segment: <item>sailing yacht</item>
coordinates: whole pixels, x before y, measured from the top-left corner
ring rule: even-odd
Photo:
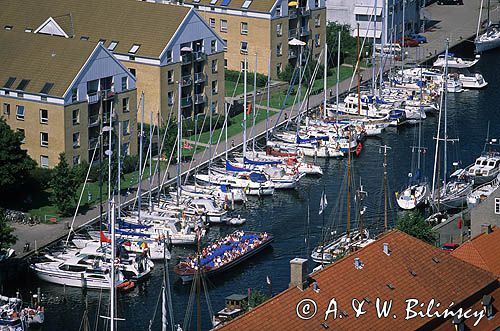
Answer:
[[[493,49],[500,47],[500,26],[496,24],[491,24],[488,28],[486,32],[478,36],[474,41],[476,53],[481,53]]]
[[[476,58],[472,60],[463,59],[454,55],[454,53],[448,53],[448,58],[446,59],[444,54],[439,55],[435,62],[433,64],[434,67],[439,67],[443,68],[446,64],[447,61],[448,67],[449,68],[459,68],[457,69],[469,68],[473,66],[479,61],[480,57],[481,56],[476,56]]]

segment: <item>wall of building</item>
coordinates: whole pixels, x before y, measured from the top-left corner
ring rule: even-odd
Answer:
[[[471,210],[471,238],[481,233],[481,224],[488,224],[495,225],[500,227],[500,214],[495,213],[495,200],[500,198],[500,189],[496,189],[487,199]]]

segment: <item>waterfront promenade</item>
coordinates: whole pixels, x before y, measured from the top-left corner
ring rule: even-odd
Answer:
[[[449,38],[451,47],[458,44],[471,37],[475,36],[479,9],[480,0],[466,1],[463,6],[438,6],[434,4],[426,8],[435,24],[424,34],[430,42],[417,48],[408,49],[408,62],[411,58],[416,62],[425,62],[443,51],[445,47],[445,40]],[[13,224],[18,241],[14,247],[17,258],[22,258],[34,252],[35,247],[40,248],[49,244],[68,234],[68,226],[72,221],[72,217],[59,220],[57,224],[41,224],[33,226],[23,225],[17,223]],[[76,216],[73,226],[77,229],[93,222],[99,218],[99,205]],[[204,166],[209,162],[208,148],[202,152],[195,155],[193,163],[182,163],[181,171],[184,176],[190,169]],[[235,143],[233,148],[229,142],[229,152],[240,148],[243,144],[243,134],[240,133],[228,138]],[[309,108],[318,107],[323,101],[323,94],[309,96]],[[213,146],[212,151],[215,159],[225,154],[225,143],[223,142],[217,146]],[[339,84],[340,94],[348,91],[350,87],[355,88],[350,77]],[[265,135],[266,121],[258,122],[254,129],[258,137]],[[170,178],[164,185],[169,185],[175,181],[176,165],[171,165],[168,171]],[[285,109],[286,118],[290,119],[297,115],[298,106]],[[137,195],[133,193],[127,196],[123,195],[121,201],[123,205],[131,204]],[[363,81],[370,81],[372,77],[372,70],[368,69],[362,73]],[[279,114],[274,113],[269,120],[271,128],[278,120]],[[284,124],[286,120],[282,113],[278,124]],[[27,242],[31,248],[27,252],[23,252],[24,247]],[[159,183],[156,176],[153,181],[153,187],[157,187]],[[147,187],[149,181],[145,179],[143,187]],[[253,139],[249,129],[248,140]],[[335,92],[334,86],[330,87]],[[396,63],[396,67],[402,64]],[[102,209],[106,210],[105,204]],[[165,177],[163,172],[161,178]]]

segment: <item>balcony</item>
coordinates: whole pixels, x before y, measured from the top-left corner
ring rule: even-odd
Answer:
[[[181,98],[181,106],[182,108],[191,106],[192,104],[192,97],[190,96],[185,97]]]
[[[192,55],[190,54],[183,54],[185,55],[181,55],[181,64],[184,65],[188,65],[192,63]]]
[[[297,17],[297,10],[294,8],[289,8],[288,13],[289,20],[290,19],[296,19]]]
[[[100,100],[100,96],[101,96],[100,92],[94,92],[87,94],[87,100],[89,104],[94,104],[99,102]]]
[[[115,92],[110,89],[105,89],[107,90],[102,90],[101,93],[102,97],[104,101],[111,100],[113,100],[115,96]]]
[[[99,114],[97,114],[88,117],[88,127],[93,127],[98,125],[99,123]]]
[[[297,33],[297,29],[290,29],[289,32],[288,37],[289,35],[289,39],[297,38],[298,34]]]
[[[194,101],[194,102],[196,105],[206,103],[206,96],[203,94],[195,94]]]
[[[185,87],[191,85],[192,83],[192,79],[191,75],[186,75],[181,77],[181,87]]]
[[[198,73],[195,73],[194,78],[195,83],[198,84],[204,83],[206,80],[207,79],[205,74],[202,72]]]
[[[302,37],[309,36],[310,33],[308,28],[306,27],[301,27],[300,30],[300,36]]]
[[[193,56],[195,61],[198,62],[202,62],[206,60],[206,54],[203,52],[199,51],[197,52],[193,52]]]
[[[93,137],[95,138],[89,138],[88,145],[88,149],[91,150],[95,148],[96,148],[96,147],[98,143],[99,139],[98,137]]]
[[[292,59],[297,58],[297,51],[290,49],[289,50],[288,55],[288,59]]]
[[[299,9],[298,7],[298,11],[300,15],[305,17],[306,16],[310,16],[310,10],[304,7],[300,7]]]

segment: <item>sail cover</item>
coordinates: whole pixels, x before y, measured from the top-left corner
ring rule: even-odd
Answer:
[[[296,143],[300,144],[301,143],[307,143],[316,142],[320,140],[328,141],[329,140],[328,136],[319,137],[303,138],[299,137],[301,136],[297,136],[296,139]]]
[[[249,169],[237,167],[232,165],[227,159],[226,161],[226,169],[227,171],[238,172],[246,172],[250,171]]]
[[[132,223],[121,220],[119,220],[118,223],[119,228],[122,229],[146,229],[151,227],[151,225],[145,225]]]
[[[258,173],[254,172],[250,174],[250,180],[253,182],[259,183],[263,183],[267,181],[267,179],[265,175],[261,173]]]
[[[244,158],[244,164],[259,165],[270,165],[281,164],[281,161],[257,161],[249,159],[245,157]]]

